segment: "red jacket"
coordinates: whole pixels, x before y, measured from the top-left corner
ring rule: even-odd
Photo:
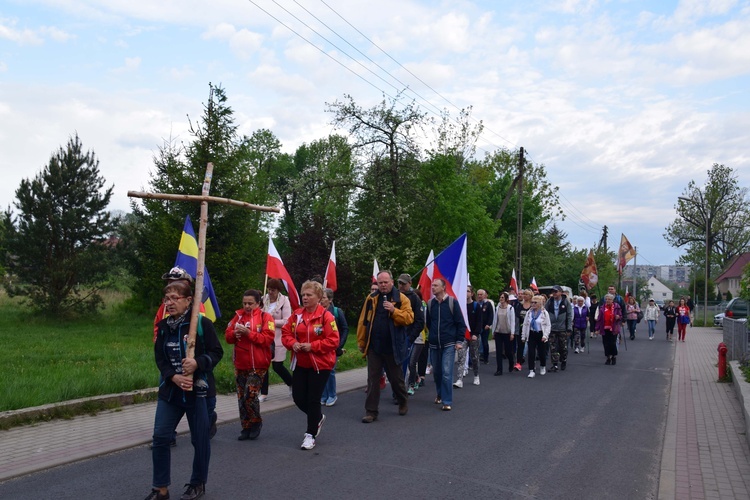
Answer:
[[[274,340],[275,332],[275,325],[273,317],[258,307],[250,313],[243,309],[237,310],[235,315],[228,325],[225,331],[225,338],[228,344],[235,344],[233,356],[234,367],[240,370],[268,370],[272,359],[270,347]],[[250,330],[247,335],[242,335],[238,341],[235,335],[235,325],[239,322]]]
[[[335,320],[332,314],[320,305],[311,314],[304,308],[300,308],[294,311],[282,329],[282,342],[285,347],[292,352],[292,367],[296,364],[304,368],[312,368],[317,371],[334,369],[336,361],[336,350],[339,345],[339,334]],[[293,345],[298,342],[311,344],[311,352],[294,352]]]

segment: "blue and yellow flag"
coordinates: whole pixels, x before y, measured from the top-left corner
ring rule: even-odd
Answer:
[[[189,214],[186,219],[177,254],[176,260],[174,265],[185,270],[195,279],[197,273],[198,255],[198,245]],[[213,321],[221,315],[217,299],[207,269],[204,264],[204,275],[202,299],[205,309],[206,316]]]

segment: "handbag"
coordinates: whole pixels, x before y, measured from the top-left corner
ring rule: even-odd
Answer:
[[[688,324],[691,322],[690,317],[689,315],[682,315],[684,316],[680,316],[680,323],[684,324]]]
[[[638,311],[637,312],[637,323],[640,323],[642,320],[644,316],[642,311],[640,310]]]

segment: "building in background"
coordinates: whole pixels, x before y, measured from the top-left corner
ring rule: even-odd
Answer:
[[[740,289],[740,282],[744,269],[750,262],[750,251],[737,256],[732,259],[726,268],[714,282],[725,299],[727,292],[731,293],[732,297],[738,297]]]

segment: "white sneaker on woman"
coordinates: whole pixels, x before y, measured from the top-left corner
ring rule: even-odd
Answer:
[[[530,371],[528,375],[528,378],[533,378],[535,377],[535,373],[534,371]]]
[[[314,448],[315,446],[315,439],[311,434],[305,433],[303,442],[301,446],[301,449],[306,450],[310,450]]]
[[[540,371],[540,375],[542,375],[542,376],[546,374],[546,367],[541,367]]]

